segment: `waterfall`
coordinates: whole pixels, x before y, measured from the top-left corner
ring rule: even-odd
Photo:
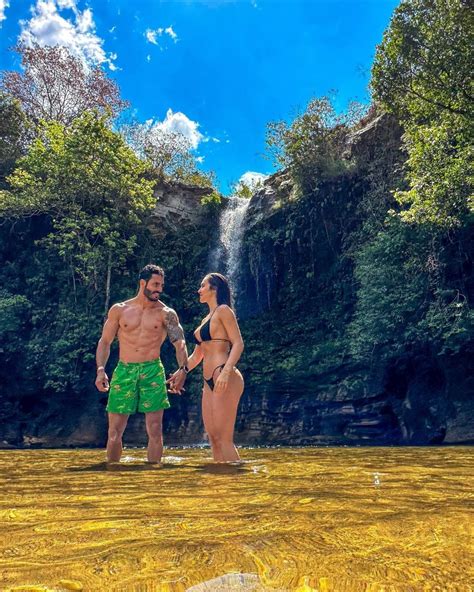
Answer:
[[[222,212],[219,225],[219,244],[211,256],[210,262],[213,269],[222,270],[229,280],[234,296],[236,293],[236,282],[239,269],[240,259],[240,254],[245,226],[245,218],[250,199],[238,197],[231,197],[227,199],[226,209]]]

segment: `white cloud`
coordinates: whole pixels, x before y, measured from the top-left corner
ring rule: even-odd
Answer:
[[[204,156],[200,156],[196,157],[196,159],[197,162],[202,164],[204,162],[205,158]]]
[[[158,43],[156,40],[156,38],[157,32],[153,30],[149,29],[146,30],[145,35],[148,41],[153,44],[158,45]]]
[[[176,43],[178,40],[177,34],[176,34],[171,26],[165,29],[165,33],[169,35],[174,41]]]
[[[151,60],[151,56],[149,53],[146,57],[147,62],[150,62]]]
[[[109,55],[109,61],[110,59],[109,66],[110,70],[115,71],[119,69],[114,63],[114,60],[116,60],[118,56],[117,57],[117,53],[111,52]]]
[[[261,173],[248,171],[241,176],[237,184],[238,186],[242,184],[246,185],[248,187],[253,191],[260,187],[263,183],[269,176]]]
[[[106,63],[112,71],[118,69],[113,62],[118,55],[112,53],[106,54],[102,46],[103,40],[96,34],[92,11],[89,7],[82,11],[77,8],[75,0],[37,0],[36,6],[31,9],[32,17],[28,20],[20,20],[21,31],[19,39],[29,47],[35,43],[41,46],[64,46],[74,55],[88,65],[97,65]],[[59,14],[63,10],[72,10],[74,14],[74,20]]]
[[[0,22],[6,19],[5,12],[5,10],[8,6],[9,8],[9,0],[0,0]],[[1,23],[0,25],[1,27]]]
[[[186,140],[190,149],[196,149],[204,137],[199,131],[199,123],[191,120],[183,112],[174,112],[169,108],[164,121],[155,121],[152,119],[147,120],[144,124],[141,124],[142,131],[151,139],[155,134],[158,138],[163,134],[181,134]]]
[[[58,7],[61,9],[71,9],[75,11],[77,9],[75,0],[57,0]]]
[[[94,30],[94,24],[91,9],[85,9],[82,13],[78,12],[76,16],[77,29],[81,33],[86,34],[90,30]]]
[[[147,29],[145,32],[145,36],[148,41],[153,44],[159,46],[158,42],[157,37],[163,37],[163,35],[168,35],[175,43],[178,41],[178,37],[174,30],[173,31],[172,25],[166,28],[160,27],[156,29]]]
[[[220,143],[221,141],[219,138],[215,137],[206,136],[204,137],[203,137],[202,141],[206,143],[209,142]]]
[[[202,140],[204,136],[198,131],[199,123],[191,120],[183,112],[178,112],[174,113],[171,109],[168,109],[165,120],[162,122],[157,122],[155,125],[165,131],[173,133],[179,133],[187,138],[192,148],[196,149],[199,144]]]

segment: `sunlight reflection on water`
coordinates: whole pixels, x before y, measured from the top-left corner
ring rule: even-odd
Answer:
[[[268,448],[243,450],[244,463],[237,465],[212,464],[208,448],[166,449],[162,467],[147,464],[145,450],[126,449],[121,465],[106,465],[102,450],[58,450],[0,451],[0,590],[122,592],[245,592],[329,592],[472,591],[473,527],[468,508],[473,498],[473,448],[343,448]]]

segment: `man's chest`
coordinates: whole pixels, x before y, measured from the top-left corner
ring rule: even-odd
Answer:
[[[159,334],[164,330],[164,325],[163,314],[161,310],[146,310],[132,309],[123,312],[119,323],[121,331],[126,333],[145,332],[149,332]]]

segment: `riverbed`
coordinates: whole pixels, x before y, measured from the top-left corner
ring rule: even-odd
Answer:
[[[320,448],[242,449],[242,466],[213,465],[208,448],[166,449],[162,468],[145,463],[146,451],[139,449],[125,449],[121,465],[106,465],[103,450],[0,450],[0,590],[122,592],[216,592],[279,592],[472,591],[474,561],[472,503],[474,496],[474,449],[470,447],[407,448]]]

